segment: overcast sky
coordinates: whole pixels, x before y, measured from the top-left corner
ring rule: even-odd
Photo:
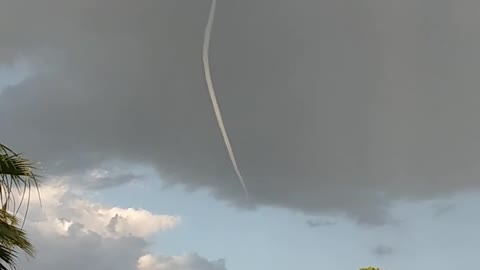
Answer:
[[[40,253],[37,259],[22,263],[22,269],[91,269],[148,270],[337,269],[352,269],[371,264],[390,270],[427,269],[475,268],[475,251],[480,221],[475,215],[479,200],[474,198],[480,186],[480,75],[480,2],[471,0],[218,0],[210,51],[213,78],[227,129],[251,197],[247,202],[227,156],[208,98],[201,59],[203,32],[211,2],[206,0],[3,0],[0,5],[0,141],[42,163],[44,208],[34,210],[28,227]]]

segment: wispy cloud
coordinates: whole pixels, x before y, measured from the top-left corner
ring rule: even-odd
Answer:
[[[372,249],[372,253],[377,256],[382,257],[391,255],[394,253],[394,249],[390,246],[386,245],[378,245]]]
[[[317,227],[332,226],[337,224],[337,222],[325,220],[318,220],[310,219],[306,221],[306,224],[310,227],[314,228]]]

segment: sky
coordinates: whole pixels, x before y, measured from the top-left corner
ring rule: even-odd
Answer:
[[[213,79],[229,136],[251,197],[247,202],[230,163],[212,111],[203,75],[202,54],[203,33],[210,5],[210,1],[164,0],[11,0],[0,2],[0,141],[41,164],[44,182],[41,188],[42,206],[34,201],[26,226],[38,251],[36,259],[22,260],[21,269],[213,270],[268,269],[355,269],[373,264],[386,270],[474,268],[480,220],[476,215],[480,182],[479,82],[480,2],[469,0],[323,0],[219,0],[210,48]]]

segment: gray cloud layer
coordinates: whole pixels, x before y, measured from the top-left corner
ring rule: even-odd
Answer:
[[[233,1],[219,1],[211,48],[214,79],[228,129],[253,200],[256,204],[286,207],[315,214],[341,210],[365,223],[383,223],[385,216],[385,208],[390,200],[400,198],[426,198],[478,186],[477,165],[480,161],[478,87],[480,19],[476,16],[480,3],[468,0],[451,1],[337,0],[319,1],[257,0]],[[45,0],[11,0],[0,3],[0,61],[7,63],[24,56],[31,64],[35,74],[19,85],[4,90],[0,97],[0,134],[2,141],[44,162],[47,169],[68,171],[89,168],[101,161],[116,160],[151,165],[158,169],[167,183],[180,183],[192,188],[210,187],[217,197],[240,204],[244,198],[225,153],[211,110],[202,75],[201,50],[203,27],[208,13],[209,1]]]
[[[54,270],[69,269],[76,270],[88,268],[96,270],[111,269],[119,269],[132,270],[137,269],[137,263],[138,259],[143,253],[147,246],[144,240],[136,238],[106,239],[94,233],[83,233],[78,231],[82,228],[73,225],[68,235],[59,237],[46,237],[42,234],[32,235],[32,238],[39,252],[34,260],[24,261],[20,264],[21,268],[29,270],[32,269],[50,269]]]

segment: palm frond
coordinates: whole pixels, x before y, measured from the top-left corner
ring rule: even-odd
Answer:
[[[39,187],[39,177],[34,173],[37,169],[33,163],[27,159],[23,158],[20,154],[16,153],[6,146],[0,143],[0,270],[15,269],[18,251],[24,251],[30,258],[34,256],[35,250],[27,237],[26,233],[23,229],[23,223],[19,226],[20,221],[17,215],[26,197],[26,205],[24,217],[28,214],[31,190],[32,188],[36,189],[40,200]]]
[[[6,146],[0,143],[0,202],[3,207],[6,207],[16,214],[22,205],[25,195],[29,194],[32,188],[36,189],[38,194],[39,177],[34,173],[37,169],[33,163],[27,159],[23,158],[20,154],[16,153]]]
[[[26,232],[18,226],[19,222],[18,218],[4,210],[0,210],[0,270],[7,269],[3,263],[7,265],[12,268],[15,268],[15,263],[18,256],[17,250],[19,249],[26,253],[28,256],[32,257],[34,256],[35,250],[31,243],[28,240]]]
[[[0,270],[9,270],[8,266],[9,267],[15,269],[16,264],[15,263],[16,258],[17,260],[17,255],[16,251],[11,249],[12,248],[3,247],[5,246],[0,245]]]

